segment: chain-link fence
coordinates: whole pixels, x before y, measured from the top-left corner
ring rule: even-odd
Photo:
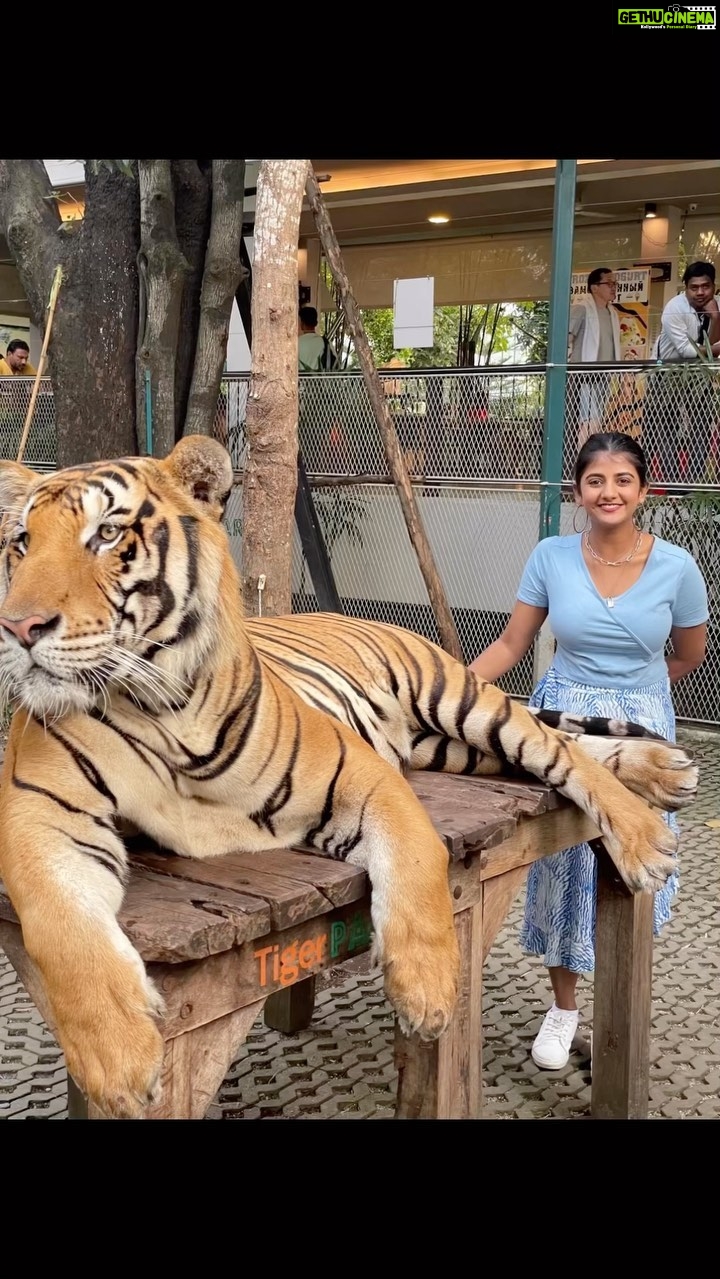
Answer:
[[[647,457],[653,482],[682,491],[694,488],[720,488],[720,365],[694,361],[662,365],[571,366],[568,370],[563,476],[570,479],[577,450],[591,434],[599,430],[619,430],[627,433],[640,442]]]
[[[28,410],[35,378],[17,375],[0,377],[0,458],[16,459]],[[32,424],[23,454],[23,462],[37,470],[48,471],[54,469],[56,454],[55,413],[54,400],[50,378],[42,377],[40,383],[33,414]]]
[[[511,481],[539,477],[543,437],[544,369],[525,369],[429,371],[425,373],[380,372],[380,382],[411,477],[417,480],[488,480]],[[300,376],[299,439],[308,473],[314,476],[339,476],[388,477],[388,466],[362,375],[353,373]]]
[[[546,369],[536,366],[469,370],[383,371],[380,378],[467,661],[498,637],[509,618],[523,565],[539,534]],[[655,533],[688,548],[697,560],[708,586],[711,611],[708,657],[701,668],[677,687],[674,698],[680,718],[720,725],[720,467],[720,371],[719,367],[626,365],[568,367],[560,532],[572,532],[571,472],[578,446],[592,429],[618,429],[637,437],[649,458],[654,486],[645,517]],[[337,588],[345,613],[392,622],[438,639],[434,617],[388,469],[378,428],[361,374],[347,373],[301,374],[299,429],[301,447]],[[241,568],[242,528],[241,476],[245,455],[245,421],[249,375],[229,375],[223,380],[214,434],[229,448],[238,477],[225,518],[235,560]],[[33,379],[0,378],[0,454],[15,457]],[[55,457],[54,414],[49,379],[43,379],[25,459],[40,469],[52,469]],[[314,612],[318,602],[297,533],[293,553],[293,609]],[[530,655],[500,682],[510,693],[527,696],[533,687]]]

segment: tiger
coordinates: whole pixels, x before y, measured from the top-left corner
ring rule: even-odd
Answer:
[[[369,877],[374,944],[387,995],[403,1031],[432,1041],[447,1029],[458,999],[459,961],[448,876],[448,851],[406,777],[411,768],[481,775],[520,770],[544,780],[591,816],[625,884],[633,891],[654,891],[674,871],[675,838],[657,810],[681,808],[696,794],[697,769],[686,751],[636,726],[542,711],[534,714],[425,638],[394,626],[332,614],[244,618],[240,581],[222,519],[233,480],[230,456],[218,441],[189,435],[164,458],[130,457],[75,466],[43,476],[14,462],[0,462],[4,544],[0,559],[0,687],[14,710],[0,781],[0,874],[22,925],[25,949],[37,967],[69,1074],[102,1115],[138,1118],[159,1097],[163,1003],[117,918],[130,868],[123,830],[136,829],[177,855],[195,858],[292,846],[359,865]]]

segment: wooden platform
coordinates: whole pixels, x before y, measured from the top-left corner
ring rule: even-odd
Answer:
[[[166,1000],[163,1098],[148,1118],[202,1118],[255,1020],[264,1010],[267,1023],[284,1031],[307,1025],[312,1014],[315,973],[368,949],[370,942],[369,886],[365,873],[346,864],[295,851],[237,854],[202,862],[169,855],[144,843],[130,844],[132,872],[119,920]],[[598,834],[586,815],[543,784],[414,773],[410,781],[450,851],[449,873],[462,959],[462,985],[457,1013],[446,1033],[434,1045],[396,1033],[396,1057],[399,1073],[397,1117],[478,1118],[481,1112],[482,1023],[482,964],[533,861]],[[647,1114],[652,940],[652,898],[629,896],[600,844],[594,1019],[593,1115],[604,1117],[643,1117]],[[24,949],[17,919],[0,883],[0,943],[44,1018],[53,1026],[37,975]],[[83,1099],[71,1083],[71,1114],[86,1114]],[[538,983],[544,972],[538,960]]]

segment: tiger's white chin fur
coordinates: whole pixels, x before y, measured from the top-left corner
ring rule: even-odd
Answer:
[[[93,689],[85,687],[73,679],[61,679],[36,665],[19,684],[15,684],[12,694],[14,701],[40,720],[57,720],[79,711],[90,712],[95,704],[97,695]]]
[[[0,677],[9,689],[9,697],[17,705],[21,706],[38,719],[55,720],[71,713],[90,711],[95,706],[96,692],[73,678],[61,678],[32,662],[23,672],[15,670],[8,673],[7,664],[0,671]]]

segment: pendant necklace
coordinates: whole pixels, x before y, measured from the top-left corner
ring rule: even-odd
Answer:
[[[589,540],[589,534],[585,532],[584,543],[586,548],[591,557],[605,566],[620,566],[632,560],[640,548],[643,535],[641,531],[631,552],[626,556],[614,561],[607,560],[600,556],[593,548]],[[614,608],[616,603],[616,598],[613,596],[607,596],[605,601],[608,608]]]

